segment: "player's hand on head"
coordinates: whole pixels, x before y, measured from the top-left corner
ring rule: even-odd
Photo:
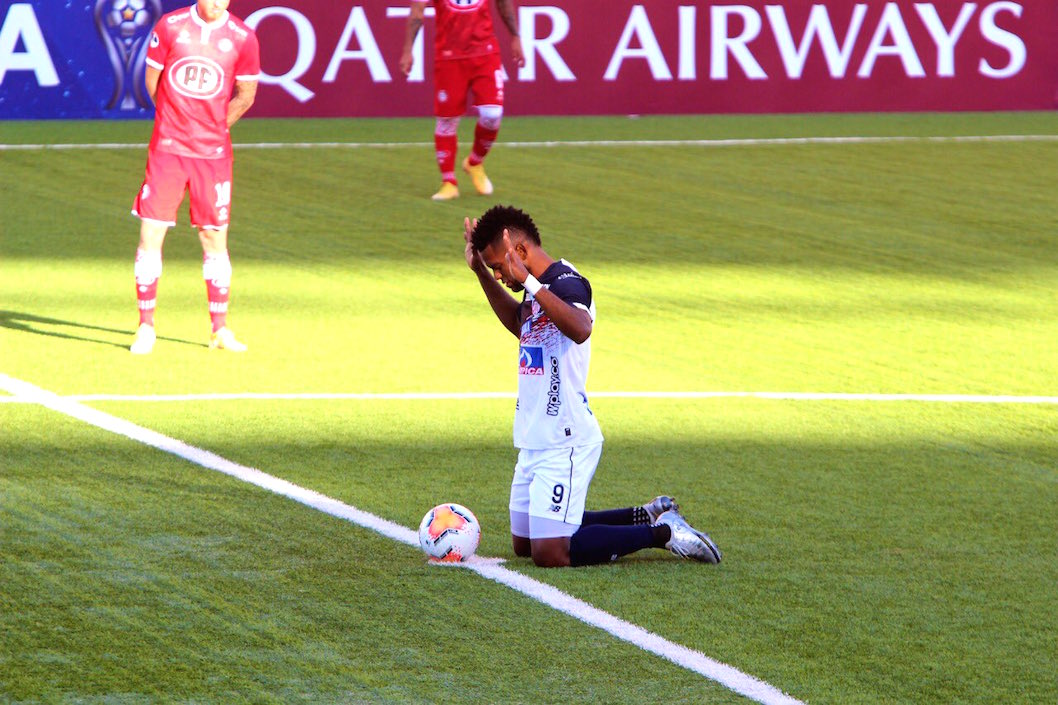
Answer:
[[[509,231],[504,229],[503,234],[503,238],[506,251],[505,254],[505,262],[508,273],[520,283],[525,281],[529,274],[528,271],[514,247],[510,239]]]
[[[472,270],[477,271],[485,267],[484,263],[481,259],[480,255],[474,247],[472,243],[472,236],[479,220],[465,217],[464,222],[465,256],[468,265]]]

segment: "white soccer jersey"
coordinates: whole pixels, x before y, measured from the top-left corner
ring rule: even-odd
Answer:
[[[586,386],[590,357],[590,338],[579,345],[559,331],[532,296],[526,293],[524,305],[531,307],[521,329],[519,357],[519,390],[514,423],[514,446],[521,449],[556,449],[598,443],[603,440],[599,426],[589,407]],[[595,322],[595,307],[590,285],[569,262],[561,260],[551,265],[538,279],[540,283],[567,303],[587,311]]]

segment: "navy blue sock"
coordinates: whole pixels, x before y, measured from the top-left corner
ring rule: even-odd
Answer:
[[[580,566],[605,563],[615,560],[619,557],[646,548],[655,546],[655,532],[651,526],[619,526],[596,524],[581,527],[570,539],[570,561],[572,566]]]
[[[593,525],[608,525],[623,526],[646,525],[650,523],[649,516],[643,507],[638,506],[624,508],[594,511],[585,511],[582,520],[582,526]]]

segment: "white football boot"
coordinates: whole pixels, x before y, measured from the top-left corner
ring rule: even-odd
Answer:
[[[673,498],[663,495],[655,498],[642,506],[648,515],[651,524],[657,523],[659,517],[665,512],[671,510],[679,511],[679,506]]]
[[[665,547],[677,556],[688,559],[713,564],[720,563],[722,556],[720,550],[708,535],[693,528],[677,510],[668,510],[659,517],[657,523],[668,525],[671,531],[671,536]]]
[[[154,327],[142,322],[137,329],[134,340],[130,348],[132,354],[142,355],[151,354],[156,341],[156,335]]]
[[[237,340],[234,333],[228,327],[224,327],[212,333],[209,345],[209,349],[225,350],[231,352],[245,352],[248,346]]]

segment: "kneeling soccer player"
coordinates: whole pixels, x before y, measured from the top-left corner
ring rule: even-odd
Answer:
[[[500,322],[519,339],[519,390],[514,423],[514,445],[520,450],[511,486],[510,513],[514,552],[542,567],[576,566],[603,563],[645,548],[666,548],[679,556],[708,563],[719,563],[722,554],[708,535],[691,527],[670,497],[660,496],[642,506],[599,511],[584,511],[587,492],[601,455],[603,438],[597,421],[589,408],[585,387],[590,357],[590,337],[596,313],[590,283],[568,262],[551,258],[542,248],[538,230],[530,215],[510,206],[494,206],[477,220],[464,220],[465,257]],[[520,302],[505,291],[504,286],[515,292],[525,291]]]

